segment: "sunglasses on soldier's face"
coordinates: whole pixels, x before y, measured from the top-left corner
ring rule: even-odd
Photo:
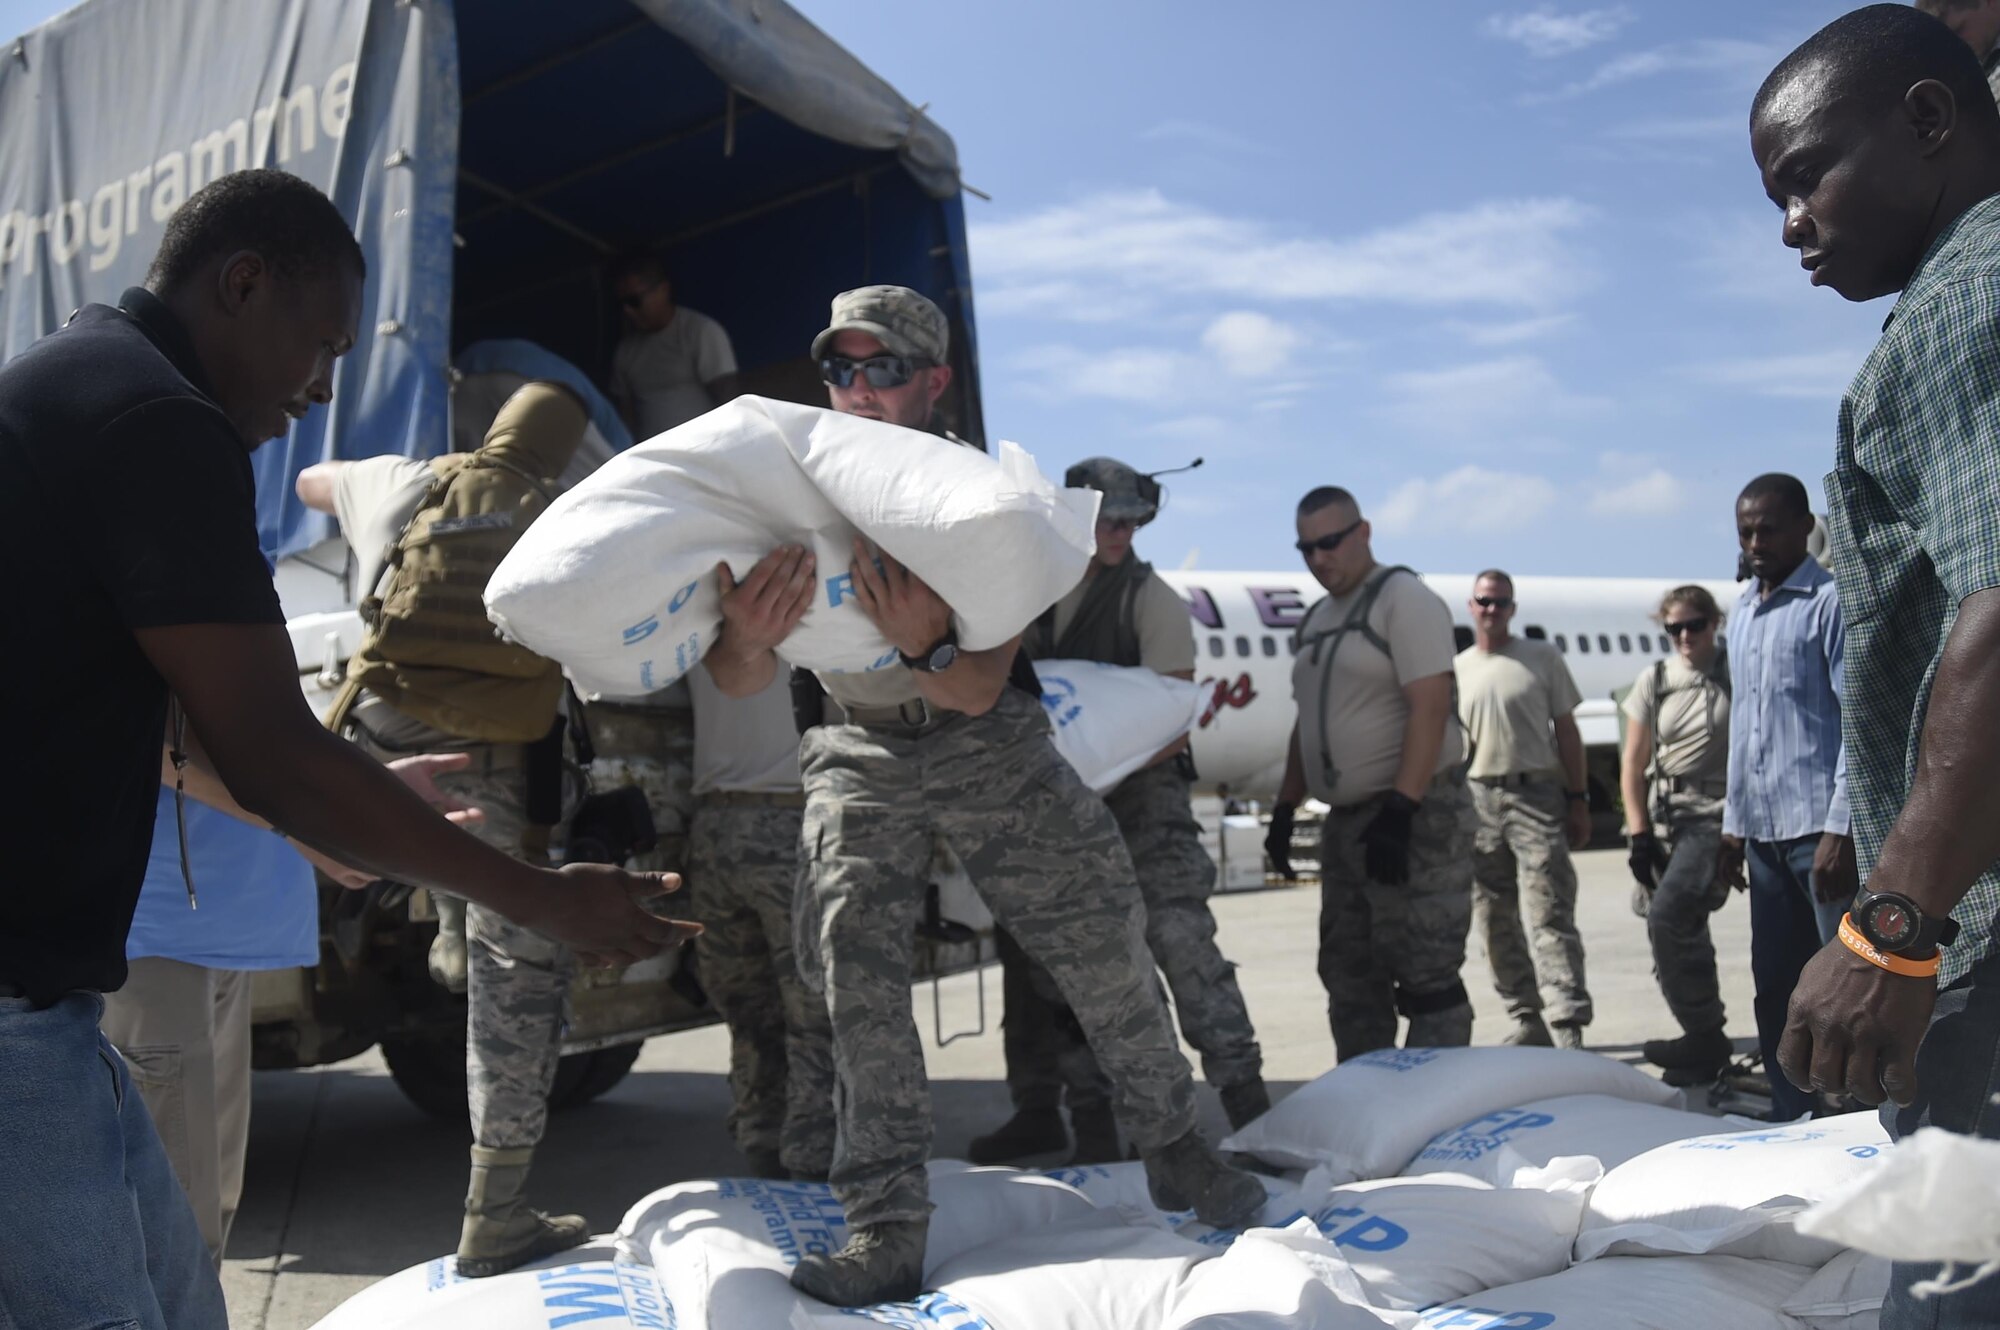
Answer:
[[[827,356],[820,361],[820,369],[824,382],[844,389],[853,385],[857,375],[863,376],[868,386],[878,389],[898,388],[910,382],[919,370],[930,366],[904,356],[885,354],[858,360],[842,356]]]
[[[1710,621],[1706,616],[1680,621],[1666,621],[1662,626],[1666,633],[1677,638],[1684,634],[1699,635],[1708,629]]]
[[[1513,600],[1507,597],[1475,596],[1474,602],[1478,607],[1489,609],[1505,609],[1512,606]]]
[[[1299,540],[1295,542],[1295,547],[1301,555],[1309,558],[1315,551],[1332,552],[1351,534],[1362,524],[1362,519],[1337,532],[1311,540]]]

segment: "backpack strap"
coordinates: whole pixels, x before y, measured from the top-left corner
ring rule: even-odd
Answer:
[[[1309,609],[1294,632],[1294,651],[1311,645],[1311,663],[1321,671],[1320,715],[1324,718],[1331,691],[1334,660],[1348,635],[1357,632],[1384,655],[1394,660],[1389,643],[1368,623],[1373,607],[1387,581],[1399,572],[1416,576],[1413,569],[1403,565],[1394,565],[1374,571],[1340,624],[1309,634],[1303,633],[1303,626],[1318,607],[1330,598],[1324,597]],[[1336,788],[1340,773],[1322,742],[1319,746],[1324,783],[1328,789]],[[1325,655],[1323,662],[1320,653],[1324,645]],[[1457,710],[1454,698],[1453,717]]]

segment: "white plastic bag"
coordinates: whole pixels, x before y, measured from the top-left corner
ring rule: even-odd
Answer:
[[[1523,1047],[1385,1049],[1352,1058],[1286,1097],[1274,1109],[1222,1141],[1221,1149],[1248,1153],[1280,1167],[1328,1166],[1336,1183],[1397,1175],[1440,1132],[1495,1110],[1554,1095],[1598,1093],[1656,1105],[1678,1099],[1678,1092],[1624,1064],[1584,1051]]]
[[[968,1250],[938,1269],[933,1279],[939,1294],[978,1322],[945,1323],[953,1330],[961,1323],[984,1330],[1138,1330],[1163,1324],[1174,1299],[1190,1272],[1212,1253],[1206,1248],[1155,1228],[1097,1222],[1034,1228]]]
[[[652,1269],[635,1252],[621,1254],[613,1238],[599,1238],[586,1245],[501,1275],[471,1281],[456,1274],[454,1258],[442,1257],[402,1271],[362,1290],[319,1321],[314,1330],[546,1330],[553,1326],[587,1324],[594,1330],[673,1330],[681,1323]]]
[[[1942,1272],[1939,1287],[1963,1279],[2000,1277],[2000,1147],[2000,1142],[1925,1127],[1890,1150],[1893,1166],[1829,1192],[1797,1220],[1800,1234],[1852,1246],[1893,1260],[1953,1263],[1957,1268]]]
[[[1887,1177],[1880,1164],[1890,1149],[1887,1134],[1875,1112],[1862,1112],[1759,1130],[1702,1137],[1662,1146],[1611,1170],[1592,1193],[1578,1239],[1576,1257],[1583,1262],[1605,1254],[1721,1253],[1818,1267],[1840,1253],[1843,1243],[1797,1232],[1796,1218],[1811,1205],[1858,1179]]]
[[[1419,1320],[1414,1314],[1370,1306],[1359,1281],[1338,1250],[1303,1218],[1286,1228],[1256,1228],[1247,1232],[1219,1256],[1195,1267],[1180,1287],[1164,1326],[1165,1330],[1379,1330],[1383,1326],[1414,1330]]]
[[[1806,1267],[1720,1256],[1666,1258],[1614,1258],[1590,1262],[1544,1278],[1482,1292],[1425,1310],[1421,1323],[1425,1330],[1798,1330],[1798,1325],[1779,1310],[1784,1300],[1805,1283],[1811,1272]]]
[[[1205,708],[1209,696],[1199,684],[1160,674],[1144,667],[1122,667],[1090,661],[1054,659],[1034,662],[1045,708],[1049,713],[1055,746],[1095,792],[1106,793],[1174,740],[1192,731]]]
[[[1596,1160],[1606,1172],[1663,1144],[1713,1134],[1720,1124],[1716,1118],[1680,1109],[1597,1094],[1563,1096],[1490,1112],[1439,1134],[1428,1143],[1404,1171],[1407,1176],[1439,1172],[1468,1174],[1500,1187],[1511,1186],[1518,1171],[1543,1168],[1558,1157],[1585,1157]]]
[[[485,591],[489,615],[511,638],[561,663],[584,691],[626,698],[663,689],[696,663],[714,640],[720,623],[717,565],[726,561],[738,578],[779,544],[802,543],[815,554],[817,584],[810,609],[778,652],[792,664],[827,672],[861,672],[896,664],[895,652],[857,606],[850,574],[857,530],[928,583],[954,610],[958,641],[971,651],[1003,644],[1079,581],[1094,545],[1095,490],[1058,488],[1017,445],[1002,443],[997,458],[924,433],[854,416],[756,397],[743,397],[617,455],[549,508],[506,556]]]

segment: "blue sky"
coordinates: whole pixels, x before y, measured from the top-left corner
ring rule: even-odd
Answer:
[[[1171,479],[1168,511],[1139,538],[1140,553],[1166,566],[1291,567],[1290,505],[1312,484],[1346,484],[1375,521],[1377,556],[1437,572],[1499,564],[1524,573],[1726,577],[1735,565],[1730,500],[1760,470],[1792,470],[1814,488],[1830,464],[1838,396],[1887,313],[1808,287],[1757,184],[1744,127],[1750,94],[1775,59],[1849,4],[1814,0],[1663,0],[1616,4],[1303,1],[1225,6],[1178,0],[795,0],[809,16],[951,130],[968,180],[994,199],[967,199],[988,428],[1033,450],[1049,470],[1103,452],[1152,470],[1206,456],[1202,471]],[[0,33],[21,31],[63,7],[43,0],[0,0]]]

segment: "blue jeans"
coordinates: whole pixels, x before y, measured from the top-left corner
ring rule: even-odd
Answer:
[[[1885,1103],[1882,1116],[1890,1135],[1899,1140],[1924,1126],[1992,1139],[2000,1136],[2000,1026],[2000,954],[1990,954],[1940,994],[1917,1058],[1918,1098],[1907,1109]],[[1918,1301],[1907,1292],[1913,1283],[1937,1275],[1937,1264],[1893,1264],[1889,1294],[1881,1313],[1880,1330],[1987,1330],[2000,1324],[2000,1274],[1963,1291]]]
[[[1752,930],[1752,969],[1755,992],[1754,1011],[1763,1063],[1771,1086],[1774,1120],[1793,1120],[1813,1110],[1814,1097],[1787,1081],[1777,1061],[1777,1048],[1784,1032],[1789,1002],[1803,968],[1833,935],[1849,902],[1819,903],[1813,896],[1811,869],[1820,836],[1811,835],[1778,842],[1748,841],[1746,847]]]
[[[228,1323],[223,1294],[194,1217],[122,1060],[98,1029],[104,1001],[96,994],[77,992],[39,1011],[22,998],[0,998],[0,1188],[7,1232],[0,1240],[0,1325],[25,1330],[83,1330],[87,1327],[148,1330],[219,1330]]]

